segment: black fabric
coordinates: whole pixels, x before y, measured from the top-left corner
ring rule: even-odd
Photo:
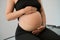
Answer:
[[[15,36],[15,40],[41,40],[39,38],[34,35],[30,32],[24,30],[18,25],[17,29],[16,30]]]
[[[41,6],[40,3],[36,0],[18,0],[14,7],[16,10],[16,11],[26,7],[27,6],[32,6],[37,8],[37,11],[41,12],[40,11]],[[19,21],[19,18],[18,19]]]
[[[15,36],[15,40],[60,40],[60,36],[59,36],[55,33],[47,28],[46,28],[40,33],[38,34],[40,35],[33,35],[32,32],[29,32],[24,30],[18,25],[17,29],[16,30]]]

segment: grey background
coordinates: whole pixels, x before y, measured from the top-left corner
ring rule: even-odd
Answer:
[[[0,40],[2,40],[13,35],[15,35],[15,31],[18,23],[17,18],[16,20],[8,21],[6,19],[5,14],[6,4],[6,0],[0,0]],[[60,0],[42,0],[42,4],[45,11],[46,16],[47,24],[58,25],[59,27],[60,23],[60,6],[59,2],[60,4]]]

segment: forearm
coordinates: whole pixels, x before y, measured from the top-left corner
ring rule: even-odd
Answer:
[[[46,26],[46,17],[45,13],[43,9],[43,7],[41,7],[40,14],[41,12],[42,24],[41,23],[40,27],[38,27],[38,29],[40,32],[44,30]]]
[[[21,10],[20,10],[13,12],[6,14],[6,18],[8,21],[13,20],[19,17],[23,14],[24,14],[24,12],[22,8]]]
[[[44,12],[41,12],[42,20],[42,24],[41,24],[39,28],[38,26],[38,30],[40,30],[40,32],[44,30],[46,26],[46,16]]]
[[[46,26],[46,17],[44,13],[42,11],[41,15],[42,17],[42,23],[40,27],[38,27],[38,29],[40,32],[44,30]]]
[[[46,16],[44,12],[41,12],[42,20],[42,25],[45,26],[46,26]]]
[[[45,12],[43,6],[41,2],[41,0],[38,0],[38,2],[39,2],[41,6],[40,11],[42,19],[42,25],[45,26],[46,24],[46,17]]]

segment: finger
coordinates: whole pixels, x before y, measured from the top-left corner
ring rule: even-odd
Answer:
[[[31,33],[35,34],[37,33],[33,32]]]
[[[35,34],[39,31],[35,30],[31,32],[34,33],[35,33]]]
[[[32,33],[36,33],[36,30],[35,30],[33,31],[32,32]]]
[[[33,10],[37,10],[37,8],[35,7],[33,7]]]
[[[40,33],[38,32],[32,32],[33,34],[38,35]]]

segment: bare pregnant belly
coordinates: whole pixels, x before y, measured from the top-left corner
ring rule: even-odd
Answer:
[[[21,27],[23,29],[27,31],[31,31],[35,29],[40,26],[42,22],[40,12],[37,11],[37,12],[30,14],[21,16],[19,19],[19,24]]]

